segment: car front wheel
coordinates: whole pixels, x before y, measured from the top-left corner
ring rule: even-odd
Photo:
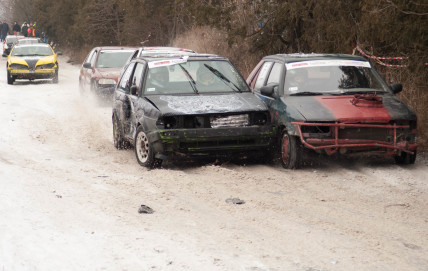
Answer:
[[[145,132],[144,131],[142,126],[138,127],[134,142],[134,148],[137,160],[140,165],[149,168],[153,168],[160,167],[162,160],[155,158],[154,154],[153,149]]]
[[[405,165],[414,164],[416,159],[416,149],[413,154],[408,153],[404,152],[401,153],[401,154],[394,157],[395,159],[396,164]]]
[[[116,116],[117,115],[113,115],[112,121],[113,123],[113,135],[114,145],[116,149],[121,149],[125,148],[126,144],[124,139],[123,138],[121,130],[120,125]]]
[[[282,135],[281,142],[281,158],[282,166],[287,169],[295,169],[300,167],[302,160],[302,149],[301,145],[300,145],[297,137],[289,135],[285,130]]]
[[[11,76],[9,71],[7,71],[7,82],[10,86],[11,85],[14,83],[15,79]]]
[[[57,69],[53,78],[52,83],[57,84],[58,84],[59,80],[59,76],[58,71]]]

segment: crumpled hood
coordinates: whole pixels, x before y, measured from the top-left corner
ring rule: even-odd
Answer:
[[[27,64],[30,68],[34,68],[37,63],[39,65],[44,64],[51,63],[55,62],[55,58],[53,54],[49,56],[11,56],[10,59],[10,63],[23,64],[23,65]]]
[[[230,93],[226,94],[207,94],[183,95],[179,96],[175,95],[158,95],[148,96],[147,99],[151,101],[161,112],[162,115],[180,115],[187,114],[191,115],[198,114],[206,114],[232,112],[266,111],[268,110],[265,104],[257,97],[251,93]]]
[[[382,99],[380,103],[376,104],[365,103],[365,101],[356,104],[352,103],[354,96],[290,96],[282,98],[287,107],[291,107],[300,113],[307,122],[334,122],[336,121],[344,123],[387,123],[393,120],[416,120],[416,116],[410,108],[394,95],[390,94],[379,95]],[[299,116],[292,117],[294,119],[299,121]]]

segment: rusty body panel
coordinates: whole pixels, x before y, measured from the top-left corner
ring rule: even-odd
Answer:
[[[257,95],[268,105],[273,121],[279,129],[278,138],[287,138],[279,145],[283,152],[290,152],[290,141],[288,137],[292,136],[298,145],[293,147],[301,152],[305,148],[314,150],[318,152],[323,151],[329,155],[336,153],[345,154],[360,152],[395,156],[397,163],[414,163],[416,156],[417,145],[416,126],[417,118],[414,112],[402,101],[394,95],[401,90],[401,85],[388,86],[372,67],[368,61],[360,57],[345,55],[299,55],[277,55],[265,57],[251,74],[247,81]],[[302,157],[298,154],[295,162],[289,165],[288,156],[282,153],[286,160],[283,165],[289,168],[294,168],[300,165]],[[288,78],[294,76],[299,76],[298,72],[304,72],[305,78],[299,83]],[[276,77],[276,82],[268,82],[274,73],[280,73]]]
[[[146,56],[134,59],[126,66],[114,93],[113,115],[114,139],[116,148],[121,148],[122,143],[134,145],[138,164],[147,167],[157,167],[170,156],[189,157],[208,157],[244,155],[253,154],[259,157],[269,153],[276,133],[271,121],[267,106],[255,95],[251,92],[240,74],[227,59],[213,55],[194,54],[190,55],[180,55]]]

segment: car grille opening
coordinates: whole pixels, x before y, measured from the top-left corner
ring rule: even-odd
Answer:
[[[239,115],[221,116],[211,117],[210,120],[211,126],[212,128],[227,127],[242,127],[249,126],[249,115],[247,114],[241,114]]]

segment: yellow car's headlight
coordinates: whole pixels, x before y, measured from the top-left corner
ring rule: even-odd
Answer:
[[[51,63],[47,64],[39,65],[35,68],[38,69],[52,69],[56,66],[55,65],[54,63]]]
[[[28,66],[21,64],[10,64],[9,67],[10,69],[17,70],[27,70],[29,69]]]

